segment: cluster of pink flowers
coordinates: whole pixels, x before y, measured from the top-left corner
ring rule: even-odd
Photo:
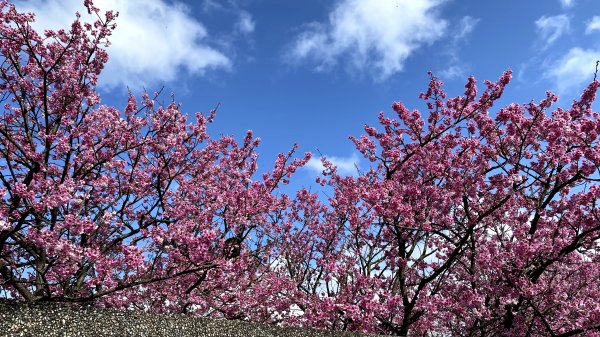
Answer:
[[[99,18],[95,23],[81,23],[79,15],[68,30],[37,32],[30,27],[34,15],[19,13],[9,1],[0,1],[0,90],[4,105],[0,120],[0,297],[29,301],[92,302],[99,306],[169,312],[338,330],[348,330],[405,336],[600,336],[600,148],[600,115],[591,109],[600,83],[594,80],[569,109],[551,108],[558,98],[549,91],[543,101],[493,108],[512,76],[509,70],[478,94],[476,79],[469,77],[464,95],[449,99],[435,76],[421,95],[428,111],[411,110],[399,102],[393,103],[394,117],[380,114],[378,127],[365,126],[365,134],[351,139],[372,168],[355,176],[342,176],[327,159],[318,182],[333,192],[327,201],[304,188],[291,197],[278,190],[311,156],[294,157],[295,148],[276,157],[272,171],[257,173],[257,147],[260,141],[249,132],[241,142],[227,136],[212,139],[206,130],[216,113],[196,114],[192,122],[175,101],[165,106],[155,103],[158,94],[130,95],[123,110],[101,105],[95,83],[108,57],[105,50],[117,13],[102,13],[88,0],[85,7]]]

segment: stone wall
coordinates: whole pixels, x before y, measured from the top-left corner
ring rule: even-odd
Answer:
[[[24,303],[6,300],[0,300],[0,336],[15,337],[19,336],[36,337],[106,336],[191,337],[332,337],[366,337],[375,335],[362,335],[342,332],[334,333],[320,330],[283,327],[236,321],[213,319],[194,318],[181,315],[171,315],[155,314],[133,311],[122,311],[81,306],[48,303],[28,305]]]

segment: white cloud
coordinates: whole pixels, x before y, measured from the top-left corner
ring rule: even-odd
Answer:
[[[442,69],[435,72],[436,76],[443,80],[448,80],[463,77],[465,76],[465,71],[464,66],[458,63],[458,61],[452,61],[452,63],[446,67]]]
[[[461,50],[461,46],[467,39],[467,38],[472,32],[480,20],[481,19],[474,18],[470,16],[464,16],[458,24],[456,29],[449,33],[452,37],[450,44],[445,50],[448,56],[448,62],[444,68],[435,71],[435,74],[444,80],[448,80],[456,78],[465,77],[468,66],[463,62],[461,60],[459,56]]]
[[[559,93],[569,93],[573,90],[582,90],[585,85],[592,81],[595,68],[596,60],[600,59],[600,50],[586,50],[579,48],[571,48],[568,53],[548,67],[544,75],[553,81],[555,87]]]
[[[253,32],[254,32],[255,27],[255,23],[252,17],[249,13],[245,11],[241,11],[239,20],[237,24],[237,27],[239,31],[245,34],[249,34]]]
[[[459,24],[459,30],[453,38],[455,42],[455,43],[460,41],[466,38],[474,29],[476,25],[480,20],[476,18],[474,18],[470,16],[464,16],[461,20]]]
[[[0,220],[0,231],[7,230],[11,227],[10,226],[9,223],[3,220]]]
[[[312,23],[296,38],[287,56],[295,61],[306,60],[315,62],[317,70],[326,70],[336,65],[343,56],[347,57],[349,66],[354,70],[369,71],[375,78],[382,80],[403,70],[405,60],[416,50],[424,45],[433,43],[443,37],[448,25],[447,21],[439,17],[436,10],[445,0],[340,0],[329,14],[328,23]]]
[[[586,30],[586,34],[589,34],[595,31],[600,31],[600,16],[595,16],[587,23]]]
[[[180,3],[161,0],[97,0],[94,4],[102,10],[114,10],[119,12],[119,16],[116,20],[117,27],[110,39],[112,45],[108,48],[109,60],[101,76],[100,85],[111,87],[118,85],[128,85],[136,89],[153,83],[176,80],[180,71],[184,70],[193,74],[202,75],[207,69],[229,69],[232,61],[223,53],[207,44],[209,36],[204,26],[191,15],[186,7]],[[82,13],[82,20],[93,20],[82,6],[83,1],[40,0],[16,1],[17,8],[21,11],[37,12],[35,28],[67,28],[74,19],[75,10]]]
[[[217,0],[203,0],[202,5],[203,10],[206,12],[210,12],[214,10],[222,10],[225,8],[222,2],[221,2]]]
[[[345,157],[323,156],[337,167],[338,174],[343,175],[353,175],[357,174],[357,167],[359,162],[359,158],[357,154],[353,153],[350,157]],[[320,158],[312,157],[304,167],[313,171],[319,174],[325,169],[322,163]]]
[[[561,5],[565,8],[569,8],[569,7],[573,6],[575,1],[573,0],[560,0]]]
[[[550,17],[543,16],[536,20],[535,23],[538,33],[543,43],[545,48],[549,46],[553,43],[560,37],[564,34],[568,32],[570,28],[570,22],[569,18],[565,15],[558,15],[554,16],[548,16]]]

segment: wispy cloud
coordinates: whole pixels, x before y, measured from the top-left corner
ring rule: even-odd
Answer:
[[[587,23],[585,33],[588,34],[589,34],[595,31],[600,31],[600,16],[593,16],[591,20]]]
[[[559,38],[570,30],[570,22],[569,18],[565,15],[557,15],[555,16],[548,16],[550,17],[543,16],[536,20],[535,23],[537,30],[538,35],[542,42],[544,48],[548,47],[552,44]]]
[[[462,77],[464,77],[465,73],[465,67],[461,64],[456,63],[458,62],[451,62],[451,64],[442,69],[435,72],[435,75],[443,80],[447,80],[454,79]]]
[[[255,31],[255,22],[252,17],[251,14],[245,11],[240,11],[239,16],[239,20],[237,23],[237,28],[241,33],[245,34],[249,34]]]
[[[204,12],[210,12],[216,10],[222,10],[225,8],[222,2],[221,2],[217,0],[203,0],[201,5]]]
[[[180,71],[185,70],[192,74],[201,75],[210,69],[229,69],[233,63],[224,53],[211,46],[211,40],[205,27],[190,14],[188,8],[178,2],[167,2],[163,0],[103,0],[96,5],[102,10],[114,10],[120,13],[116,21],[117,29],[110,38],[109,61],[100,79],[100,84],[109,87],[125,85],[135,88],[159,82],[168,82],[176,80]],[[37,13],[36,19],[38,28],[66,28],[74,19],[75,10],[81,12],[84,19],[91,19],[82,5],[82,1],[40,0],[30,0],[28,1],[17,1],[16,6],[23,11],[29,11]]]
[[[448,23],[438,15],[437,9],[445,1],[441,0],[339,0],[329,14],[327,22],[312,23],[306,26],[304,31],[296,37],[286,56],[295,61],[308,61],[314,64],[316,70],[328,70],[342,62],[354,71],[369,72],[375,79],[382,80],[403,70],[405,60],[416,50],[425,45],[430,44],[442,38],[447,30]]]
[[[357,167],[360,160],[357,154],[353,153],[350,157],[348,157],[322,156],[332,163],[337,167],[338,174],[343,175],[357,175]],[[322,174],[324,167],[321,161],[321,158],[312,157],[304,167],[318,174]]]
[[[446,80],[462,77],[465,77],[467,69],[466,65],[461,61],[459,56],[462,44],[466,41],[468,37],[473,31],[480,20],[470,16],[464,16],[456,27],[460,27],[454,31],[449,33],[452,37],[449,46],[445,49],[448,56],[448,64],[443,69],[436,71],[436,75]]]
[[[456,34],[452,37],[456,44],[457,43],[465,39],[474,29],[476,25],[479,21],[479,19],[471,17],[472,16],[465,16],[461,18],[459,26],[460,27]]]
[[[573,0],[560,0],[560,2],[563,8],[568,8],[573,6],[575,1]]]
[[[554,86],[559,93],[571,93],[575,90],[582,90],[585,85],[592,80],[595,67],[596,60],[600,59],[600,50],[575,48],[572,48],[562,57],[548,66],[544,76],[554,82]]]

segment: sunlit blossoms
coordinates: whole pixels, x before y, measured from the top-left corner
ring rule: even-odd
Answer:
[[[129,94],[121,109],[102,104],[95,84],[109,56],[105,50],[118,13],[100,11],[88,0],[85,6],[98,20],[84,23],[80,16],[65,30],[38,32],[32,29],[33,15],[20,13],[9,1],[0,1],[0,98],[0,297],[31,302],[83,302],[100,306],[176,313],[337,330],[347,330],[404,336],[600,336],[600,184],[600,115],[591,109],[600,83],[594,80],[567,109],[552,108],[558,97],[549,91],[542,101],[500,107],[496,104],[512,77],[509,70],[479,90],[473,77],[468,79],[462,96],[449,97],[433,74],[426,90],[420,96],[427,108],[420,112],[395,101],[392,116],[380,113],[378,126],[365,126],[363,135],[350,138],[371,168],[354,176],[342,176],[331,162],[323,160],[324,172],[317,180],[330,196],[324,199],[317,191],[301,188],[292,196],[278,190],[311,156],[294,157],[295,148],[278,155],[271,170],[258,172],[256,149],[260,141],[249,132],[241,141],[229,136],[213,138],[206,131],[216,113],[187,115],[176,102],[157,104],[160,93]]]
[[[99,19],[91,24],[76,20],[67,31],[47,31],[41,36],[29,26],[34,16],[19,13],[8,1],[0,3],[2,20],[0,48],[3,62],[0,70],[3,110],[0,119],[0,163],[2,202],[0,209],[0,252],[1,288],[4,297],[19,298],[29,301],[95,301],[99,304],[120,307],[136,306],[156,310],[166,310],[175,305],[182,311],[196,302],[201,314],[218,307],[229,318],[245,309],[229,305],[252,288],[254,282],[244,283],[240,279],[256,279],[268,272],[263,259],[270,250],[266,239],[278,212],[288,207],[290,199],[272,192],[309,158],[292,159],[292,151],[277,158],[274,169],[255,180],[258,139],[249,133],[240,144],[230,136],[212,140],[205,130],[215,114],[197,114],[190,119],[175,102],[162,106],[155,103],[155,95],[129,96],[123,110],[99,104],[100,98],[95,90],[96,79],[107,59],[105,50],[117,14],[103,14],[88,1],[86,5],[90,13],[96,13]],[[225,242],[234,237],[241,251],[235,260],[225,252]],[[212,296],[192,295],[209,289]],[[167,283],[176,278],[176,284]]]
[[[331,186],[335,192],[324,210],[318,210],[313,197],[302,195],[293,222],[302,224],[302,236],[290,229],[282,238],[289,242],[285,256],[290,256],[286,274],[298,283],[298,304],[308,309],[298,320],[302,324],[338,329],[352,329],[404,336],[563,336],[600,334],[600,271],[598,245],[600,237],[599,188],[600,152],[598,148],[599,115],[591,109],[600,82],[594,81],[568,110],[551,108],[557,97],[549,92],[541,102],[493,108],[512,76],[508,70],[495,82],[486,82],[484,92],[478,96],[474,78],[469,78],[464,96],[447,98],[438,78],[432,77],[426,92],[421,95],[430,110],[425,113],[408,109],[401,103],[393,103],[395,117],[379,116],[379,128],[365,126],[366,135],[352,139],[363,156],[374,163],[373,168],[357,177],[342,177],[327,162],[322,183]]]

